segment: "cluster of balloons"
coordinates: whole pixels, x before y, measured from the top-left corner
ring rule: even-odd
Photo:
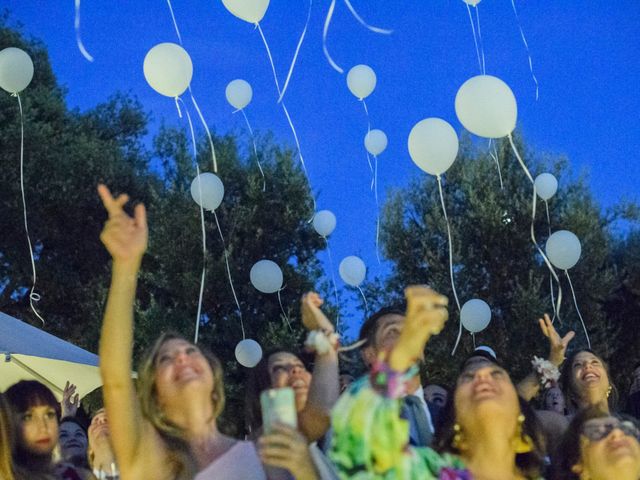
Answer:
[[[29,55],[21,49],[14,47],[9,47],[0,51],[0,87],[11,94],[17,94],[26,88],[30,83],[33,77],[34,71],[33,63]]]

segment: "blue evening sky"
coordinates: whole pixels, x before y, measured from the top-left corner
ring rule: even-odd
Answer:
[[[587,169],[595,196],[605,208],[625,197],[638,200],[636,187],[640,174],[637,155],[640,144],[638,117],[640,110],[640,3],[631,0],[578,2],[563,0],[530,1],[516,0],[521,24],[527,38],[541,92],[538,102],[524,47],[510,0],[482,0],[479,9],[487,71],[510,84],[518,101],[518,126],[534,149],[568,156],[575,172]],[[467,9],[462,0],[352,0],[353,5],[370,24],[394,30],[390,36],[372,33],[355,21],[342,0],[337,0],[327,44],[334,59],[346,69],[363,62],[377,71],[377,88],[367,100],[372,127],[386,131],[390,146],[379,158],[381,203],[388,188],[405,186],[410,178],[421,174],[408,155],[406,144],[410,128],[421,119],[434,116],[446,119],[459,131],[463,130],[454,113],[454,97],[461,83],[479,72]],[[346,77],[331,69],[322,52],[322,30],[329,0],[313,2],[311,21],[285,100],[296,127],[319,208],[333,210],[339,225],[330,239],[335,262],[348,255],[361,255],[368,266],[370,277],[387,271],[375,261],[375,202],[369,189],[370,175],[363,144],[367,126],[362,105],[346,88]],[[154,116],[153,130],[162,119],[170,124],[179,123],[173,101],[154,92],[145,82],[141,65],[147,51],[157,43],[177,40],[166,1],[83,1],[81,7],[81,33],[86,48],[96,59],[89,64],[76,48],[73,1],[3,0],[13,20],[24,23],[24,31],[46,43],[57,80],[66,87],[69,107],[90,108],[117,91],[132,92]],[[193,90],[207,120],[217,133],[240,132],[250,146],[242,117],[225,102],[224,88],[231,79],[244,78],[252,84],[255,96],[246,111],[256,131],[273,131],[278,141],[293,145],[293,138],[279,105],[270,67],[258,30],[227,12],[219,0],[173,0],[173,6],[184,44],[194,63]],[[281,82],[286,74],[307,14],[307,0],[273,0],[261,24],[270,45]]]

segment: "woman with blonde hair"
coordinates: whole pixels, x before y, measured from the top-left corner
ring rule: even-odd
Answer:
[[[113,258],[112,276],[100,342],[100,362],[106,411],[108,416],[112,442],[122,480],[146,478],[174,480],[195,478],[199,480],[265,479],[265,475],[254,446],[251,442],[240,441],[224,435],[217,428],[216,420],[224,405],[222,371],[219,360],[178,335],[165,333],[155,343],[143,361],[139,373],[139,401],[131,379],[133,338],[133,310],[138,272],[147,245],[148,233],[145,207],[139,203],[132,218],[122,210],[129,197],[123,194],[114,198],[105,185],[99,185],[98,191],[109,216],[100,238]]]

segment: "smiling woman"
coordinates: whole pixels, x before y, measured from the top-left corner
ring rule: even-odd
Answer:
[[[140,370],[139,403],[131,377],[131,361],[133,342],[133,309],[138,273],[147,244],[148,232],[144,205],[136,205],[134,217],[128,216],[123,209],[128,200],[127,194],[113,197],[105,185],[100,185],[98,191],[109,216],[100,238],[113,258],[113,271],[100,342],[101,371],[104,383],[104,398],[113,448],[122,480],[148,478],[153,471],[153,478],[170,480],[185,479],[211,480],[233,478],[265,479],[265,475],[253,444],[228,437],[218,431],[216,420],[224,405],[224,397],[221,366],[217,359],[176,334],[164,334],[155,343],[143,361]]]
[[[575,411],[590,407],[596,407],[604,412],[615,411],[617,404],[617,390],[611,381],[608,365],[603,359],[590,350],[580,350],[573,353],[563,366],[561,380],[568,406]]]
[[[89,469],[87,457],[87,448],[88,442],[86,428],[74,417],[65,417],[60,421],[59,430],[59,439],[61,454],[63,459],[78,467]]]

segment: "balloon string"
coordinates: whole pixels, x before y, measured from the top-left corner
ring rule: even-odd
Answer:
[[[476,344],[475,333],[471,333],[473,344],[474,351],[476,348]]]
[[[310,19],[311,14],[312,0],[309,0],[309,6],[308,13],[305,25],[296,48],[292,62],[286,79],[278,100],[279,104],[282,100],[288,87],[293,71],[299,52],[306,34]]]
[[[536,88],[536,95],[535,97],[537,102],[539,96],[539,86],[538,81],[534,73],[532,59],[529,48],[522,26],[520,22],[518,13],[515,5],[515,1],[511,0],[512,6],[516,19],[519,29],[523,43],[525,47],[528,58],[529,65],[531,74]]]
[[[346,346],[342,346],[337,349],[339,353],[351,351],[361,347],[362,346],[367,342],[367,339],[362,339],[350,345]]]
[[[20,149],[20,182],[23,210],[24,223],[25,231],[28,243],[30,257],[32,269],[32,286],[29,295],[29,300],[30,306],[35,315],[40,319],[43,325],[46,323],[35,307],[34,302],[38,302],[41,298],[39,294],[35,292],[37,278],[35,260],[28,227],[26,198],[24,184],[24,117],[20,94],[15,93],[18,103],[20,115],[21,134]]]
[[[365,100],[364,99],[360,99],[364,108],[366,118],[367,122],[367,135],[370,133],[371,129],[370,116],[368,110],[368,108]],[[373,175],[373,171],[374,172],[370,157],[368,150],[365,149],[366,157],[367,155],[367,160],[370,170]],[[371,189],[373,189],[373,183],[374,179],[372,174]]]
[[[557,314],[556,309],[554,292],[553,277],[551,276],[549,277],[550,291],[552,303],[553,314],[552,323],[555,321]],[[551,234],[551,227],[549,209],[547,200],[544,200],[548,230],[549,237]]]
[[[275,84],[279,97],[282,95],[274,64],[272,55],[266,39],[262,30],[258,22],[256,26],[260,34],[264,44],[270,63],[274,79]]]
[[[253,131],[246,114],[243,109],[238,110],[241,112],[243,116],[250,134],[253,146],[253,149],[257,164],[262,177],[263,182],[263,186],[262,191],[265,192],[266,190],[266,184],[265,175],[258,156],[257,148],[255,139]]]
[[[365,312],[365,318],[367,318],[369,316],[368,311],[368,303],[365,295],[364,294],[364,293],[360,287],[361,286],[356,286],[356,287],[359,291],[360,292],[364,302]]]
[[[453,264],[453,248],[451,232],[443,194],[442,184],[440,175],[438,175],[437,180],[442,209],[447,228],[449,257],[449,262],[450,278],[453,292],[458,312],[460,312],[461,308],[456,289],[454,277]],[[451,355],[454,355],[461,338],[462,330],[462,324],[460,320],[459,325],[459,330],[456,342]]]
[[[282,314],[290,330],[293,331],[292,327],[291,326],[289,318],[284,309],[282,302],[280,293],[282,289],[281,289],[277,291],[277,295]]]
[[[179,101],[181,101],[180,97],[176,96],[174,99],[178,115],[181,120],[182,118],[182,114],[181,109],[179,103]]]
[[[501,191],[502,190],[504,189],[503,180],[501,172],[501,168],[495,145],[493,145],[493,150],[492,147],[492,139],[490,139],[489,148],[490,148],[489,153],[489,154],[495,162],[496,164],[499,177]]]
[[[325,19],[323,30],[323,51],[325,56],[331,67],[341,74],[345,71],[334,61],[329,52],[327,46],[327,38],[329,26],[334,12],[336,0],[332,0],[328,10],[327,15]]]
[[[535,236],[535,230],[534,226],[535,222],[537,203],[537,190],[534,182],[533,187],[532,214],[530,233],[531,239],[537,250],[544,260],[551,274],[558,284],[558,297],[557,306],[554,310],[554,316],[555,314],[560,321],[560,308],[562,297],[562,291],[559,279],[553,267],[548,258],[538,243]]]
[[[323,237],[326,243],[328,253],[331,276],[334,292],[334,296],[336,304],[337,312],[336,326],[336,330],[339,330],[340,318],[339,300],[337,287],[335,278],[334,269],[331,251],[328,239],[327,237]]]
[[[74,25],[76,37],[76,41],[78,48],[83,56],[90,62],[94,62],[94,58],[91,55],[86,49],[83,44],[80,32],[80,0],[75,0],[75,16]]]
[[[199,200],[202,237],[203,261],[203,265],[199,293],[195,331],[194,343],[197,344],[199,335],[199,330],[201,315],[205,282],[206,274],[206,262],[207,258],[206,239],[206,231],[204,218],[203,199],[201,184],[200,171],[199,167],[197,163],[197,158],[196,161],[196,167],[198,192]]]
[[[377,215],[376,222],[376,255],[379,266],[381,263],[379,251],[379,245],[380,223],[380,212],[378,192],[378,160],[377,155],[373,155],[375,167],[374,174],[374,195],[376,206],[376,211]]]
[[[473,18],[469,4],[465,2],[468,13],[471,26],[477,57],[478,62],[481,73],[482,71],[482,64],[481,60],[479,47],[475,29],[475,26]]]
[[[195,135],[191,118],[186,106],[180,97],[176,97],[176,105],[180,112],[179,103],[183,103],[185,113],[188,121],[192,142],[194,162],[195,163],[198,182],[200,212],[200,216],[202,232],[203,266],[200,285],[195,330],[194,343],[197,343],[199,334],[199,328],[201,316],[206,270],[206,260],[207,256],[206,243],[206,232],[204,216],[204,210],[202,206],[202,192],[200,178],[200,171],[197,158],[197,147],[195,139]]]
[[[215,150],[211,134],[207,124],[195,98],[192,92],[190,84],[188,87],[192,102],[197,113],[199,117],[203,127],[206,133],[212,156],[213,169],[216,174],[218,172],[217,161]]]
[[[525,173],[533,186],[532,217],[530,237],[533,243],[540,254],[554,278],[558,284],[558,295],[556,311],[558,319],[560,319],[560,309],[562,297],[562,289],[556,272],[546,255],[537,242],[535,236],[534,224],[535,220],[537,199],[537,194],[534,180],[525,163],[519,153],[513,141],[512,135],[509,132],[508,137],[512,150]]]
[[[568,270],[565,270],[565,273],[569,282],[569,283],[573,298],[575,307],[580,320],[587,340],[588,348],[591,349],[591,345],[589,337],[584,320],[578,307],[577,301],[575,293],[570,277]]]
[[[351,4],[349,0],[344,0],[344,2],[356,20],[362,25],[366,28],[373,32],[383,34],[390,34],[394,31],[373,26],[368,24],[357,12]]]
[[[172,6],[170,0],[167,0],[168,5],[172,19],[175,30],[180,44],[182,45],[183,43],[182,39],[177,23]]]
[[[228,257],[228,253],[225,245],[225,241],[221,230],[216,211],[214,210],[213,212],[216,224],[223,247],[226,269],[230,286],[237,308],[240,320],[241,327],[242,331],[242,336],[244,340],[246,338],[244,329],[242,313],[236,293],[232,279],[231,274]]]
[[[297,150],[305,177],[311,190],[311,182],[307,171],[306,166],[300,145],[298,136],[294,125],[284,102],[283,100],[281,104],[286,117],[293,135]],[[260,34],[264,44],[271,66],[274,78],[275,85],[279,96],[282,95],[279,85],[279,83],[272,56],[265,36],[258,22],[256,26]],[[313,212],[315,212],[316,206],[316,201],[312,191],[311,195],[313,203]],[[307,223],[311,223],[313,219],[313,214],[307,222]]]
[[[479,13],[479,9],[477,5],[475,7],[477,26],[478,41],[480,49],[481,59],[481,70],[483,75],[487,74],[486,73],[486,69],[485,58],[482,39],[481,32]]]

